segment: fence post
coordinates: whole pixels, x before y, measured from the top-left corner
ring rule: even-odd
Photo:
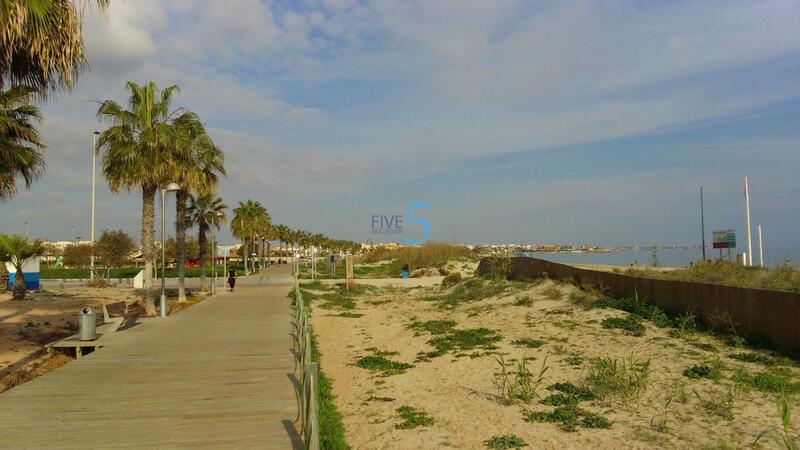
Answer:
[[[310,400],[309,404],[310,426],[310,435],[309,442],[305,443],[308,450],[319,450],[320,446],[319,428],[318,421],[318,397],[317,393],[318,373],[318,363],[308,363]]]

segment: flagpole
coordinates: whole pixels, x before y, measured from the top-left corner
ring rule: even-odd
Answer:
[[[747,259],[746,266],[752,266],[752,247],[751,234],[750,213],[750,209],[749,186],[748,178],[746,175],[745,180],[745,189],[746,211],[746,222],[747,240],[748,246]]]
[[[760,256],[760,265],[763,269],[764,265],[763,248],[762,230],[762,226],[758,225],[759,250]]]

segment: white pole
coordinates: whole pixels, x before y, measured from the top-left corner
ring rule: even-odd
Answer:
[[[94,250],[95,238],[95,209],[96,177],[96,150],[97,146],[96,141],[98,133],[94,131],[93,136],[92,161],[92,186],[91,209],[91,242],[92,246],[91,250],[90,269],[90,280],[94,280],[95,276],[95,254]]]
[[[748,177],[745,177],[745,189],[746,211],[746,226],[748,247],[747,256],[747,260],[744,264],[748,266],[752,266],[752,247],[751,234],[750,213],[750,209],[749,186]]]
[[[162,252],[161,259],[162,257],[161,278],[160,312],[160,317],[164,318],[167,317],[166,306],[165,283],[165,243],[166,245],[165,236],[165,209],[166,205],[165,196],[165,189],[159,188],[161,204],[161,248]]]
[[[762,269],[764,266],[763,245],[762,230],[762,226],[758,225],[759,248],[760,267],[761,265]]]

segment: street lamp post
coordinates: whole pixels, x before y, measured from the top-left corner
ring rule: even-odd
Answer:
[[[180,186],[175,183],[171,183],[160,190],[161,210],[161,236],[162,258],[161,290],[160,303],[160,315],[162,318],[167,316],[166,306],[165,281],[165,219],[166,195],[168,192],[180,190]]]
[[[220,212],[216,212],[214,215],[213,221],[209,224],[210,226],[212,246],[212,271],[213,275],[212,282],[212,294],[216,294],[216,284],[217,280],[216,265],[216,244],[214,232],[214,229],[218,220],[224,216],[224,214]]]
[[[95,275],[95,252],[94,248],[95,240],[95,206],[96,184],[96,161],[97,137],[100,133],[94,130],[93,135],[92,162],[92,180],[91,203],[91,244],[90,275],[90,279],[94,281]]]

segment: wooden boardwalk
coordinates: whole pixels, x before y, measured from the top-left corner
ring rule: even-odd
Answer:
[[[222,293],[169,318],[144,320],[141,324],[117,333],[107,346],[79,360],[0,395],[0,448],[195,448],[199,447],[284,449],[303,448],[296,430],[297,409],[288,293],[293,286],[289,266],[271,268],[232,293]]]

